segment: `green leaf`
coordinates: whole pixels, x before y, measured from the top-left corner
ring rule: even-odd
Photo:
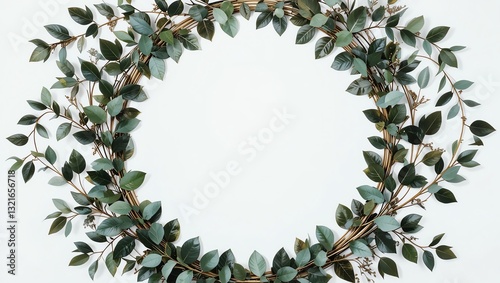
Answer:
[[[143,214],[143,219],[145,220],[149,220],[153,218],[161,209],[161,202],[159,201],[148,204],[146,207],[145,207],[142,214]]]
[[[475,121],[469,126],[470,130],[473,134],[477,136],[482,137],[486,136],[496,131],[490,124],[486,122],[481,120],[476,120],[478,121]]]
[[[147,255],[143,260],[141,264],[145,267],[152,268],[159,266],[162,260],[162,256],[161,255],[152,253],[152,254]]]
[[[140,15],[136,14],[133,14],[129,16],[129,22],[133,29],[139,34],[148,36],[154,33],[154,31],[148,22],[145,21]]]
[[[208,272],[212,270],[216,267],[217,267],[219,260],[219,254],[217,250],[214,250],[207,253],[202,257],[200,261],[200,265],[203,271]]]
[[[372,90],[372,86],[369,80],[368,80],[361,78],[352,82],[349,86],[346,91],[354,95],[362,95],[369,94]]]
[[[337,47],[343,47],[347,46],[351,43],[353,39],[353,35],[351,32],[347,31],[341,31],[336,33],[337,39],[336,43]]]
[[[396,243],[389,233],[378,230],[374,232],[375,236],[375,239],[378,250],[384,253],[396,253]]]
[[[168,10],[168,12],[169,16],[173,16],[182,14],[182,13],[184,9],[184,4],[182,1],[178,0],[170,4],[170,5],[167,10]]]
[[[436,247],[436,255],[440,258],[444,260],[448,260],[457,258],[456,256],[451,249],[451,247],[449,246],[443,245]]]
[[[423,89],[427,87],[429,83],[430,79],[430,74],[429,67],[425,67],[420,73],[418,77],[417,81],[419,88]]]
[[[471,86],[475,83],[467,80],[459,80],[461,81],[457,81],[454,85],[455,88],[459,90],[465,90],[471,87]]]
[[[143,35],[140,37],[139,44],[139,48],[142,53],[147,56],[150,55],[153,47],[153,43],[152,39],[149,36]]]
[[[183,53],[183,49],[182,45],[180,41],[176,39],[174,39],[174,43],[172,44],[168,44],[167,47],[167,51],[168,53],[175,62],[178,63]]]
[[[458,61],[456,57],[452,51],[448,49],[442,49],[439,55],[439,59],[441,59],[441,61],[450,66],[453,67],[457,68],[458,66]]]
[[[427,268],[431,271],[433,271],[435,263],[433,254],[429,251],[424,251],[423,256],[423,261]]]
[[[166,68],[165,61],[162,59],[157,58],[155,57],[151,57],[149,63],[149,67],[151,71],[151,75],[156,78],[160,80],[163,80],[164,77],[166,72]]]
[[[267,268],[267,266],[266,262],[264,258],[261,254],[256,251],[254,251],[250,257],[248,266],[249,264],[250,271],[254,274],[259,277],[263,276]]]
[[[347,20],[347,29],[352,33],[354,33],[359,32],[364,29],[367,19],[367,11],[366,7],[362,6],[360,6],[350,13]]]
[[[220,283],[228,283],[231,278],[231,271],[229,267],[230,266],[224,266],[219,272],[219,279]]]
[[[52,199],[53,203],[57,209],[61,211],[63,213],[67,214],[72,212],[71,208],[68,206],[66,202],[60,199]]]
[[[86,79],[90,81],[99,81],[101,78],[101,74],[97,67],[92,63],[87,61],[83,61],[81,64],[81,69],[82,73],[85,78]]]
[[[176,266],[177,262],[174,261],[174,260],[170,260],[163,266],[162,271],[162,276],[163,274],[164,278],[168,278],[172,271],[175,266]]]
[[[42,111],[48,108],[47,107],[47,106],[39,102],[31,100],[27,100],[27,101],[31,108],[33,108],[35,110]]]
[[[102,124],[106,122],[107,120],[107,116],[105,110],[98,106],[91,105],[91,106],[84,107],[84,112],[92,123],[97,124]]]
[[[453,193],[447,189],[443,188],[434,194],[437,200],[442,203],[447,204],[453,203],[457,202],[457,201]]]
[[[179,238],[180,234],[180,224],[178,220],[176,219],[173,220],[168,222],[164,227],[164,239],[168,242],[173,242],[177,240]]]
[[[160,244],[163,239],[164,235],[164,232],[163,227],[161,224],[157,223],[153,223],[152,225],[151,223],[151,227],[148,232],[148,235],[153,242],[158,245]]]
[[[400,224],[398,222],[394,217],[386,215],[385,215],[377,217],[374,221],[376,225],[377,225],[379,229],[385,232],[389,232],[397,229],[400,228]]]
[[[63,216],[59,216],[61,217],[56,218],[51,225],[50,229],[49,230],[49,235],[56,233],[63,229],[66,224],[67,220],[67,218]]]
[[[234,264],[233,274],[235,279],[240,280],[242,281],[246,279],[247,273],[247,272],[243,266],[237,263]]]
[[[440,130],[442,122],[442,118],[441,111],[436,111],[426,117],[427,116],[422,117],[419,123],[419,126],[422,130],[425,135],[433,135],[437,133]]]
[[[45,127],[40,124],[36,124],[36,127],[35,128],[37,133],[42,137],[48,139],[49,137],[48,131],[47,131]]]
[[[355,276],[352,264],[347,260],[341,260],[335,263],[334,264],[334,271],[337,276],[342,279],[349,282],[354,283],[356,282],[356,276]]]
[[[460,111],[460,106],[458,103],[452,107],[449,111],[447,116],[447,120],[448,120],[452,119],[456,117]]]
[[[331,67],[335,70],[340,71],[344,71],[348,70],[352,67],[354,58],[353,58],[351,54],[347,52],[341,52],[335,57],[334,62],[333,62]]]
[[[411,262],[416,263],[417,263],[418,259],[418,254],[416,249],[413,245],[406,243],[405,243],[402,248],[402,253],[404,258]]]
[[[90,256],[87,254],[81,254],[72,258],[69,264],[69,266],[80,266],[84,264],[89,260]]]
[[[45,152],[45,158],[49,163],[53,165],[57,160],[57,156],[54,150],[49,146],[48,146]]]
[[[329,37],[322,37],[316,42],[315,49],[315,59],[319,59],[324,57],[328,55],[333,51],[335,42],[333,38]]]
[[[122,228],[122,227],[126,227],[130,225],[133,225],[130,219],[128,219],[127,224],[124,219],[125,218],[121,218],[114,217],[106,219],[97,227],[96,232],[103,236],[112,237],[119,235],[126,228]]]
[[[189,270],[185,270],[187,271],[183,271],[177,278],[175,283],[191,283],[194,275],[193,276],[193,271]]]
[[[410,163],[406,165],[400,170],[400,171],[398,175],[398,179],[402,185],[404,185],[409,186],[414,180],[416,176],[415,164],[414,163]]]
[[[235,16],[230,16],[228,20],[224,25],[221,25],[221,29],[227,34],[232,37],[235,37],[239,30],[239,23]]]
[[[135,239],[133,237],[127,236],[123,238],[116,244],[115,250],[114,248],[113,253],[113,259],[117,260],[118,259],[123,258],[129,255],[134,249],[136,245]]]
[[[433,239],[431,243],[428,245],[431,247],[436,245],[439,244],[440,240],[441,241],[445,234],[443,232],[442,234],[436,235]]]
[[[442,154],[443,156],[443,151],[437,150],[436,150],[428,152],[422,159],[422,161],[425,165],[429,166],[433,166],[437,164],[441,158]]]
[[[229,18],[228,16],[222,9],[218,8],[215,8],[212,10],[214,18],[219,24],[225,24]]]
[[[22,146],[26,145],[29,140],[29,139],[26,135],[22,134],[17,134],[10,136],[6,139],[9,141],[13,144],[17,146]]]
[[[298,44],[304,44],[310,42],[314,37],[316,33],[317,29],[309,25],[305,25],[300,27],[296,37],[295,43]]]
[[[33,115],[29,114],[24,116],[18,121],[18,125],[30,125],[35,124],[38,119],[39,118]]]
[[[111,212],[121,215],[126,215],[132,211],[132,208],[128,202],[120,201],[116,201],[118,202],[113,203],[109,208]]]
[[[89,277],[93,280],[94,280],[95,275],[98,269],[98,264],[99,260],[94,261],[89,267],[88,270]]]
[[[112,42],[104,39],[99,39],[100,45],[100,49],[103,56],[108,60],[113,61],[121,59],[122,49],[116,45]]]
[[[125,173],[125,174],[120,180],[120,187],[125,190],[132,191],[140,187],[144,181],[146,173],[139,171],[130,171],[132,172]]]
[[[113,255],[114,254],[110,253],[106,256],[105,261],[105,263],[108,270],[112,276],[115,276],[116,273],[119,265],[120,263],[120,259],[113,259]]]
[[[289,282],[293,280],[297,275],[298,274],[297,270],[291,267],[287,266],[279,269],[277,273],[278,279],[283,282]]]
[[[396,277],[399,277],[396,263],[391,259],[390,258],[382,257],[379,261],[378,266],[378,270],[381,276],[384,278],[385,274]]]
[[[86,163],[84,158],[78,151],[74,150],[73,150],[70,156],[69,160],[69,164],[71,168],[75,173],[80,174],[84,171],[86,167]]]
[[[346,226],[347,223],[354,218],[352,211],[347,207],[341,204],[339,204],[336,211],[336,221],[337,223],[340,227],[348,229],[349,227]]]
[[[25,163],[22,169],[22,173],[23,179],[25,182],[28,182],[33,176],[35,172],[35,166],[33,162],[34,161],[30,161],[26,163]]]
[[[72,38],[69,34],[69,32],[67,28],[61,25],[55,24],[45,25],[44,27],[48,32],[50,35],[57,39],[64,41]]]
[[[373,256],[372,250],[370,248],[366,243],[364,240],[356,240],[349,243],[349,246],[354,255],[358,257],[369,257]]]
[[[405,95],[403,92],[397,91],[392,91],[379,98],[376,104],[378,107],[385,108],[396,105]]]
[[[72,19],[79,24],[83,25],[87,25],[93,22],[93,14],[91,10],[87,7],[86,6],[86,10],[76,7],[70,7],[72,8],[68,8],[69,13]]]
[[[188,264],[188,265],[194,263],[198,258],[200,254],[200,248],[201,250],[199,239],[198,237],[187,240],[184,244],[183,244],[181,249],[180,258],[181,259],[183,263]]]
[[[311,257],[311,252],[307,248],[298,252],[296,257],[295,262],[299,268],[300,267],[304,266],[310,261]]]
[[[139,119],[133,118],[134,119],[129,119],[120,121],[116,127],[115,132],[118,133],[129,133],[131,132],[139,125],[140,121]]]
[[[197,24],[197,31],[200,36],[208,40],[212,41],[213,37],[215,33],[215,27],[212,21],[206,19]]]
[[[258,17],[256,23],[256,29],[264,28],[265,27],[272,21],[273,17],[273,13],[270,11],[264,11],[266,12],[262,12]]]
[[[190,34],[185,35],[181,35],[180,34],[179,39],[182,43],[185,49],[193,51],[202,49],[201,48],[198,39],[195,35],[190,33]]]
[[[251,15],[251,10],[249,6],[244,2],[243,2],[240,7],[240,14],[247,20],[249,20]]]
[[[49,45],[45,46],[37,46],[32,53],[30,57],[30,62],[36,62],[43,61],[45,62],[50,56],[52,49]]]
[[[281,36],[286,31],[288,24],[287,18],[285,17],[283,17],[273,16],[273,26],[276,32]]]
[[[50,92],[47,88],[43,87],[41,93],[41,102],[48,107],[50,107],[52,103],[52,96]]]
[[[107,110],[110,116],[114,117],[118,115],[122,111],[124,102],[124,100],[121,95],[111,100],[107,105]],[[152,61],[155,58],[151,58]]]
[[[328,19],[329,18],[321,13],[315,15],[311,18],[310,25],[317,28],[318,28],[322,27],[327,21]]]
[[[332,231],[327,227],[323,226],[316,226],[316,236],[320,244],[328,251],[332,250],[334,245],[334,235]]]
[[[97,9],[100,14],[108,18],[109,19],[115,16],[114,13],[113,9],[108,5],[104,3],[100,3],[102,4],[94,4],[94,5]]]
[[[74,134],[73,135],[74,138],[80,143],[84,145],[90,144],[94,142],[96,138],[96,136],[94,132],[92,131],[81,131]]]
[[[430,30],[426,38],[428,42],[434,43],[438,42],[445,38],[450,28],[445,26],[439,26]]]
[[[407,24],[406,29],[407,30],[413,32],[411,33],[415,33],[420,32],[420,31],[423,27],[425,22],[423,16],[421,16],[413,19]]]
[[[189,12],[190,17],[194,19],[194,20],[198,22],[202,22],[208,15],[208,10],[207,8],[200,5],[195,5],[190,8],[188,14]]]
[[[357,189],[362,198],[368,201],[373,200],[374,202],[379,204],[384,202],[385,200],[383,194],[377,188],[369,186],[361,186],[357,188]]]

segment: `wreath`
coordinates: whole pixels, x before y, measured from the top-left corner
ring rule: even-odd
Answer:
[[[58,210],[46,217],[53,220],[48,234],[64,230],[69,235],[74,219],[83,219],[83,225],[91,230],[86,234],[93,244],[75,242],[77,254],[70,262],[71,267],[89,263],[88,272],[92,280],[102,262],[113,276],[122,263],[124,273],[135,270],[138,281],[187,283],[194,282],[328,282],[334,275],[348,282],[372,281],[376,274],[398,276],[397,263],[387,255],[399,253],[410,262],[422,261],[431,271],[434,267],[435,256],[445,260],[456,258],[451,246],[440,244],[444,234],[436,235],[430,244],[421,244],[414,235],[421,230],[421,215],[402,213],[407,207],[423,207],[431,197],[444,204],[457,201],[448,187],[465,180],[459,170],[479,166],[474,158],[478,150],[472,147],[484,145],[481,139],[496,130],[488,123],[479,119],[469,124],[465,114],[466,107],[477,107],[479,103],[463,98],[463,92],[474,83],[467,80],[453,80],[447,69],[458,67],[456,53],[465,47],[458,46],[446,48],[439,45],[449,32],[449,27],[438,26],[423,34],[424,16],[404,21],[405,7],[395,5],[395,0],[383,5],[373,0],[366,6],[347,0],[245,0],[212,2],[196,0],[190,2],[155,0],[153,9],[146,11],[134,7],[131,0],[119,0],[117,8],[102,2],[93,6],[107,20],[97,23],[94,9],[69,7],[70,18],[87,29],[83,34],[73,35],[65,26],[54,24],[45,26],[47,32],[59,41],[50,44],[40,39],[31,40],[36,46],[30,61],[47,61],[53,52],[58,54],[57,66],[62,73],[51,89],[65,89],[65,105],[60,105],[47,88],[42,88],[41,99],[27,101],[38,115],[28,114],[19,119],[19,124],[32,126],[30,134],[14,134],[7,139],[15,145],[24,147],[31,139],[32,149],[26,157],[13,157],[12,171],[20,169],[25,183],[33,178],[37,165],[52,174],[49,185],[70,186],[75,207],[60,199],[52,200]],[[289,22],[299,27],[295,43],[305,44],[322,35],[315,43],[315,58],[322,58],[341,48],[333,60],[332,69],[351,72],[355,79],[347,88],[347,92],[373,101],[373,108],[362,112],[381,134],[368,138],[375,150],[362,152],[368,168],[363,171],[370,181],[356,188],[360,197],[347,206],[339,204],[335,214],[336,223],[347,232],[337,239],[329,227],[316,226],[316,239],[296,239],[293,257],[281,248],[270,262],[255,250],[246,264],[238,263],[231,251],[203,251],[198,237],[192,238],[178,246],[174,245],[180,234],[180,224],[176,219],[164,224],[158,222],[162,211],[161,202],[140,201],[135,191],[144,183],[146,172],[128,169],[125,162],[134,154],[133,131],[139,124],[139,110],[133,107],[146,99],[146,91],[139,83],[142,77],[163,79],[168,58],[178,62],[184,51],[200,49],[198,36],[211,41],[218,25],[223,32],[234,38],[238,31],[238,15],[247,20],[257,12],[256,28],[263,28],[271,24],[279,35],[284,34]],[[51,145],[41,148],[38,138],[50,138],[45,123],[48,118],[58,122],[55,136],[58,141],[70,137],[89,148],[87,155],[74,150],[67,156],[59,156]],[[451,145],[436,145],[435,140],[447,120],[457,120],[460,126]],[[99,49],[90,49],[91,60],[69,61],[67,49],[75,45],[81,53],[88,39],[98,39]],[[421,115],[421,105],[435,104],[433,113]],[[438,93],[429,89],[433,75],[439,79]],[[101,38],[103,29],[110,29],[115,38],[111,40]],[[404,55],[403,48],[417,51]],[[136,246],[144,247],[138,252]]]

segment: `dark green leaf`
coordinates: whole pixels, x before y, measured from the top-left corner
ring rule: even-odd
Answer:
[[[347,207],[341,204],[339,204],[336,211],[336,221],[339,226],[343,228],[350,228],[345,225],[350,221],[348,220],[352,220],[354,216],[353,215],[352,211]]]
[[[92,63],[87,61],[83,61],[81,64],[81,69],[82,73],[85,78],[86,79],[90,81],[99,81],[101,78],[101,74],[97,67]]]
[[[437,200],[442,203],[446,204],[453,203],[457,202],[457,201],[453,193],[450,191],[444,188],[443,188],[434,194]]]
[[[68,8],[69,12],[70,15],[73,20],[79,24],[83,25],[87,25],[93,22],[93,15],[91,11],[88,8],[85,10],[81,8],[75,7],[70,7],[72,8]]]
[[[100,3],[102,4],[94,4],[94,5],[97,9],[100,14],[108,18],[109,19],[115,16],[114,13],[113,8],[108,5],[104,3]]]
[[[119,47],[114,43],[110,41],[103,39],[99,39],[100,45],[100,49],[103,56],[108,60],[112,61],[119,60],[121,57],[122,51],[120,47]]]
[[[385,274],[396,277],[399,277],[396,263],[391,259],[390,258],[382,257],[379,261],[378,266],[378,270],[381,276],[384,278]]]
[[[65,41],[64,40],[72,39],[71,38],[71,37],[67,28],[61,25],[55,24],[52,24],[44,26],[50,35],[57,39]]]
[[[415,263],[417,263],[418,259],[418,254],[416,249],[413,245],[406,243],[403,246],[402,251],[403,257],[409,261]]]
[[[81,254],[72,258],[69,264],[69,266],[79,266],[85,264],[89,259],[90,258],[88,254]]]
[[[354,95],[362,95],[369,94],[372,90],[372,86],[369,80],[368,80],[361,78],[352,82],[349,86],[346,91]]]
[[[458,61],[456,57],[452,51],[448,49],[442,49],[439,55],[439,59],[446,64],[452,67],[458,68]]]
[[[120,259],[113,259],[113,255],[114,254],[110,253],[106,256],[105,261],[105,263],[108,270],[113,277],[116,274],[118,267],[120,263]]]
[[[396,253],[396,241],[394,241],[390,234],[386,232],[380,231],[382,230],[377,230],[374,235],[375,235],[375,239],[378,250],[384,253]]]
[[[198,237],[187,240],[183,245],[182,245],[180,257],[183,263],[188,264],[195,262],[198,258],[200,254],[200,244],[199,239]]]
[[[200,5],[193,5],[189,10],[189,14],[194,20],[198,22],[202,22],[208,15],[208,11],[207,8]]]
[[[183,12],[184,8],[184,4],[182,1],[178,0],[170,4],[170,5],[167,10],[169,15],[172,16],[179,15]]]
[[[291,260],[284,248],[281,248],[276,254],[273,259],[272,269],[273,273],[275,273],[279,270],[284,267],[287,267],[291,265]]]
[[[33,176],[35,172],[35,166],[33,162],[34,161],[30,161],[26,163],[25,163],[23,167],[22,168],[22,174],[24,182],[28,182]]]
[[[356,282],[356,276],[355,276],[352,264],[347,260],[343,260],[336,262],[334,265],[334,271],[337,276],[342,279],[349,282],[354,283]]]
[[[29,139],[26,135],[22,134],[17,134],[10,136],[6,139],[8,140],[13,144],[17,146],[22,146],[26,145],[29,140]]]
[[[435,263],[433,254],[429,251],[424,251],[423,256],[423,261],[426,266],[429,270],[433,271]]]
[[[445,26],[439,26],[430,30],[426,38],[428,42],[434,43],[438,42],[445,38],[450,28]]]
[[[472,133],[477,136],[482,137],[486,136],[496,131],[490,124],[486,122],[481,120],[476,120],[478,121],[474,121],[469,127]]]
[[[350,33],[355,33],[360,31],[364,29],[366,23],[367,17],[367,11],[366,7],[362,6],[360,6],[350,13],[347,20],[347,29],[352,32]]]
[[[275,30],[280,36],[285,32],[287,28],[288,22],[286,17],[281,17],[273,16],[273,26]]]
[[[451,249],[451,247],[445,245],[441,245],[436,248],[436,255],[440,258],[444,260],[448,260],[457,258],[456,256]]]
[[[206,19],[197,24],[197,31],[200,36],[208,40],[212,41],[213,37],[215,33],[215,27],[212,21]]]
[[[79,132],[75,132],[77,133],[73,134],[74,138],[80,143],[84,145],[90,144],[94,142],[96,138],[96,136],[94,132],[92,131],[81,131]]]
[[[322,37],[316,42],[315,49],[315,58],[317,59],[322,58],[328,55],[333,51],[335,42],[333,38],[329,37]],[[352,60],[351,63],[352,65]]]
[[[440,130],[442,122],[442,118],[441,111],[436,111],[426,117],[427,116],[424,116],[420,119],[419,126],[422,130],[425,135],[433,135],[437,133]]]
[[[343,52],[338,54],[335,58],[333,63],[331,67],[336,70],[341,71],[349,70],[352,67],[354,58],[353,58],[351,54],[347,52]]]
[[[295,43],[298,44],[303,44],[307,43],[313,39],[316,33],[317,29],[309,25],[305,25],[300,27],[296,37],[296,39]]]
[[[266,26],[272,21],[273,17],[273,13],[270,11],[264,11],[266,12],[262,12],[258,17],[256,23],[256,28],[258,29],[263,28]]]
[[[118,133],[129,133],[132,131],[139,125],[140,121],[140,120],[135,118],[133,119],[124,120],[120,122],[119,122],[115,130],[117,134]]]
[[[80,174],[84,171],[86,167],[86,163],[84,158],[78,151],[74,150],[73,150],[70,156],[69,160],[69,164],[71,168],[75,173]]]
[[[178,220],[176,219],[173,220],[168,222],[164,227],[164,239],[168,242],[173,242],[177,240],[179,238],[180,234],[180,225]]]

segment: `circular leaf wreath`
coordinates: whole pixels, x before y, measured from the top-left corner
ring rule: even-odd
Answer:
[[[52,89],[68,89],[66,106],[59,105],[48,89],[43,88],[40,101],[27,101],[41,115],[23,115],[18,124],[34,126],[29,135],[17,134],[8,138],[14,145],[23,146],[32,140],[34,148],[25,158],[11,157],[16,161],[11,170],[21,169],[25,182],[33,177],[36,164],[56,175],[48,182],[55,186],[70,185],[73,199],[79,205],[72,208],[63,200],[53,199],[58,211],[47,217],[54,219],[49,234],[63,230],[68,234],[76,217],[84,217],[84,226],[92,229],[86,236],[104,248],[96,250],[84,242],[75,242],[78,253],[69,264],[73,266],[83,265],[92,259],[88,271],[92,280],[102,261],[113,276],[121,262],[125,263],[124,272],[135,270],[138,281],[187,283],[192,282],[327,282],[332,277],[326,270],[349,282],[355,282],[364,277],[371,282],[377,274],[398,276],[396,261],[384,255],[399,252],[410,262],[422,261],[431,271],[434,267],[434,254],[444,260],[456,258],[449,245],[439,245],[444,234],[437,235],[429,245],[419,244],[413,234],[423,229],[419,224],[422,216],[417,214],[398,215],[405,208],[424,205],[433,194],[440,203],[456,202],[453,192],[443,187],[466,180],[459,173],[460,168],[480,165],[474,160],[477,149],[463,150],[467,129],[473,134],[471,147],[483,145],[481,138],[496,130],[487,122],[479,120],[467,124],[464,108],[479,106],[476,102],[463,99],[462,92],[473,84],[466,80],[454,81],[446,71],[451,67],[459,67],[455,53],[465,47],[442,48],[439,43],[449,32],[449,27],[441,26],[433,28],[425,35],[420,32],[424,25],[424,17],[417,17],[404,24],[402,17],[406,9],[390,0],[386,6],[370,0],[368,6],[358,6],[345,0],[321,0],[263,1],[247,0],[216,2],[194,1],[189,2],[156,0],[153,9],[146,12],[120,0],[117,8],[104,3],[94,5],[98,12],[108,20],[97,24],[92,8],[69,8],[70,17],[77,23],[88,28],[82,35],[71,35],[66,27],[54,24],[44,28],[59,41],[50,45],[39,38],[32,41],[36,46],[30,61],[46,61],[53,52],[58,52],[57,66],[64,75],[58,78]],[[246,265],[237,263],[231,249],[220,254],[217,250],[202,253],[199,237],[188,240],[180,246],[174,245],[180,234],[180,225],[176,219],[164,224],[158,223],[162,210],[160,202],[139,201],[135,192],[144,182],[146,173],[126,168],[126,162],[135,152],[130,133],[139,125],[138,110],[130,106],[131,102],[142,102],[147,98],[139,82],[142,77],[162,79],[165,73],[165,60],[170,58],[177,62],[185,50],[199,50],[198,35],[210,41],[214,36],[216,23],[232,38],[238,31],[237,13],[248,20],[252,13],[258,13],[256,25],[260,29],[271,23],[279,36],[285,31],[289,21],[299,27],[295,43],[304,44],[314,39],[318,31],[324,35],[315,43],[315,56],[319,59],[332,53],[335,47],[344,49],[334,59],[332,69],[350,72],[357,78],[347,87],[347,92],[372,99],[375,107],[362,112],[382,135],[367,138],[376,150],[362,152],[368,167],[363,171],[373,183],[356,188],[362,200],[353,200],[350,206],[339,205],[335,216],[337,224],[348,231],[337,240],[329,227],[316,226],[316,240],[296,240],[294,258],[282,249],[273,257],[271,269],[264,257],[255,250]],[[48,132],[41,120],[52,115],[59,121],[55,139],[61,140],[71,134],[75,140],[93,150],[86,157],[74,149],[66,159],[59,158],[52,147],[40,148],[37,137],[48,138]],[[416,110],[430,100],[424,96],[432,76],[440,78],[436,108],[453,103],[444,120],[441,109],[419,117]],[[460,119],[460,128],[449,152],[433,144],[445,120]],[[99,38],[99,49],[90,49],[90,61],[80,60],[77,69],[67,58],[67,48],[75,44],[81,53],[87,38]],[[108,27],[116,37],[113,41],[100,38],[99,30]],[[417,50],[406,58],[402,57],[402,46]],[[142,254],[133,249],[140,243],[147,249]],[[129,30],[116,30],[119,22],[125,23]],[[105,217],[99,224],[95,223],[96,217]]]

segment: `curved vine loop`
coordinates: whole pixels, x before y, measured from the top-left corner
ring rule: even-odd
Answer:
[[[129,4],[120,3],[121,15],[117,15],[111,6],[103,3],[94,6],[109,21],[98,25],[90,8],[68,8],[72,19],[88,28],[84,34],[74,36],[62,25],[46,25],[47,32],[61,41],[51,44],[39,39],[31,41],[37,46],[31,57],[31,61],[46,61],[58,47],[58,66],[65,76],[57,81],[53,88],[72,89],[67,97],[68,106],[61,108],[48,89],[42,89],[41,101],[28,101],[31,107],[43,113],[38,116],[29,114],[22,117],[19,124],[35,126],[29,135],[17,134],[7,138],[16,145],[23,146],[32,138],[34,150],[23,158],[14,157],[13,170],[21,169],[26,182],[33,177],[36,162],[56,175],[48,182],[53,185],[70,185],[73,199],[80,205],[72,208],[63,200],[54,199],[58,211],[47,217],[55,219],[50,229],[51,235],[65,228],[66,234],[71,232],[71,221],[77,217],[85,216],[84,225],[92,229],[86,234],[93,242],[106,244],[100,252],[82,242],[75,243],[80,254],[72,259],[70,265],[83,265],[93,256],[98,256],[89,267],[89,274],[93,279],[100,260],[104,260],[109,271],[114,275],[121,261],[126,262],[124,273],[136,269],[139,281],[196,282],[327,282],[332,277],[325,270],[331,268],[336,276],[349,282],[356,282],[361,276],[372,282],[376,274],[398,276],[396,261],[382,254],[397,253],[398,245],[405,260],[417,262],[421,251],[422,261],[431,271],[434,267],[434,253],[442,259],[453,259],[455,255],[449,246],[439,244],[444,234],[437,235],[429,245],[421,245],[413,235],[423,228],[419,223],[422,216],[415,213],[397,217],[407,207],[424,205],[432,195],[443,204],[456,201],[452,192],[442,187],[442,183],[457,183],[465,180],[459,173],[460,168],[480,165],[474,160],[477,150],[462,150],[469,129],[473,136],[473,145],[482,145],[482,139],[496,130],[482,119],[468,125],[464,108],[479,106],[476,102],[464,99],[461,93],[473,84],[467,80],[453,81],[446,68],[458,67],[455,53],[464,48],[459,46],[444,48],[437,44],[447,36],[449,28],[442,26],[433,28],[423,37],[424,17],[414,18],[405,25],[401,24],[406,7],[392,5],[398,1],[383,6],[372,0],[368,6],[359,6],[340,0],[257,1],[253,0],[184,3],[155,0],[154,10],[143,11]],[[221,254],[213,250],[202,255],[199,238],[193,238],[178,247],[173,244],[179,238],[180,226],[177,219],[160,225],[161,202],[140,201],[135,191],[143,184],[146,173],[127,169],[125,163],[133,154],[132,132],[138,124],[139,111],[131,106],[131,102],[142,102],[146,96],[139,82],[144,77],[164,78],[166,58],[178,61],[184,49],[199,50],[198,38],[191,32],[196,30],[201,37],[211,40],[215,31],[214,22],[218,23],[224,32],[234,37],[238,30],[236,13],[249,20],[251,13],[258,13],[257,28],[262,28],[271,23],[280,36],[287,28],[288,20],[299,27],[296,42],[301,45],[312,40],[318,31],[324,34],[315,44],[316,59],[325,57],[333,52],[335,46],[342,49],[335,58],[331,68],[341,71],[349,70],[358,77],[346,90],[353,95],[366,96],[374,102],[374,108],[363,111],[366,117],[381,133],[381,137],[369,137],[369,142],[382,154],[372,151],[362,152],[368,166],[364,171],[374,185],[363,185],[357,188],[362,200],[353,200],[350,206],[339,205],[336,212],[336,223],[347,232],[337,240],[329,227],[316,226],[317,243],[296,239],[294,259],[283,249],[276,254],[269,271],[264,257],[257,252],[253,253],[246,267],[236,261],[231,249]],[[442,107],[452,101],[456,104],[447,112],[448,121],[460,115],[458,136],[449,153],[433,144],[434,136],[442,131],[443,115],[440,110],[420,117],[417,112],[420,106],[431,100],[422,94],[428,90],[432,69],[437,69],[436,76],[441,76],[438,92],[449,89],[437,99],[436,107]],[[97,156],[88,169],[86,157],[74,150],[66,161],[58,161],[56,153],[49,145],[43,152],[37,142],[36,134],[48,139],[48,131],[40,122],[48,113],[65,122],[57,128],[56,139],[60,140],[71,134],[80,144],[93,145],[92,154]],[[91,48],[92,61],[80,61],[80,74],[67,58],[66,48],[76,43],[81,53],[87,37],[96,36],[102,27],[109,27],[117,38],[114,42],[100,38],[99,43],[100,51]],[[416,48],[419,43],[425,53],[416,51],[407,58],[402,58],[402,47]],[[131,26],[128,31],[115,31],[121,20]],[[143,244],[147,250],[132,256],[136,244]],[[435,174],[421,173],[416,171],[423,166],[432,168]],[[81,97],[80,88],[86,84],[87,97]],[[101,223],[95,225],[95,217],[105,217]],[[128,45],[125,54],[122,41]],[[419,70],[417,78],[411,74]],[[377,262],[377,271],[372,267]]]

